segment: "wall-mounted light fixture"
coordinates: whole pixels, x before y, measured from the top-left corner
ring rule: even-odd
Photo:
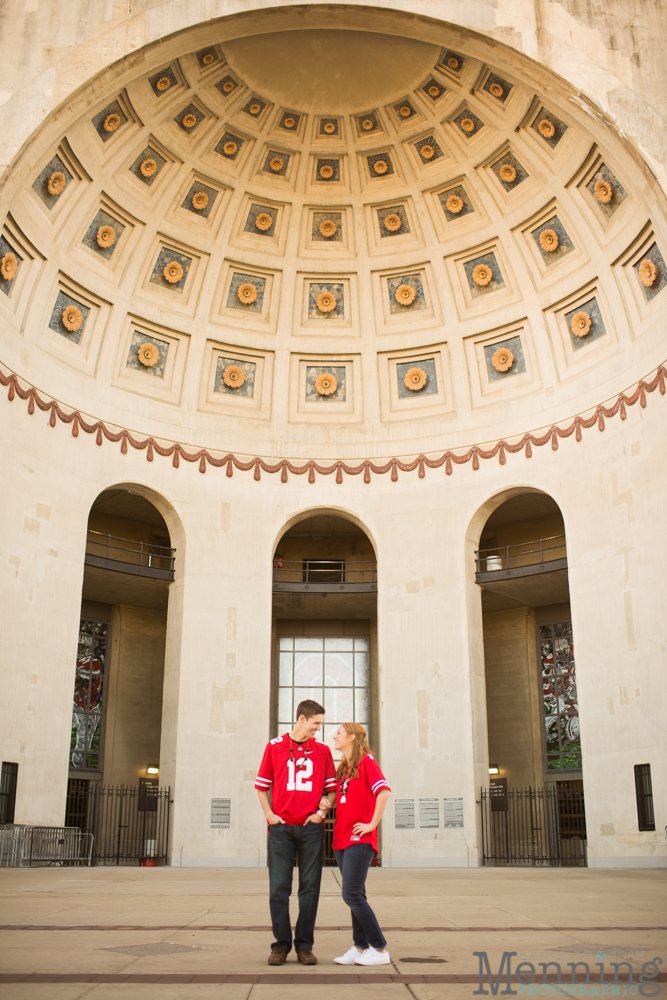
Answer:
[[[499,772],[499,768],[497,764],[490,764],[488,768],[488,773],[491,774],[498,774]]]
[[[155,764],[149,764],[146,769],[146,773],[149,775],[157,775],[159,772],[159,766]]]

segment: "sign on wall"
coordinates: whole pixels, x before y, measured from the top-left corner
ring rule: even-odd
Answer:
[[[444,820],[444,827],[449,828],[464,827],[463,812],[463,797],[443,798]]]

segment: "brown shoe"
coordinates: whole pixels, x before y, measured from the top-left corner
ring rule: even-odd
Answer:
[[[303,949],[299,951],[298,950],[297,955],[298,960],[301,964],[308,965],[316,965],[318,961],[316,957],[310,949]]]
[[[276,949],[271,951],[271,953],[268,959],[268,965],[273,966],[279,966],[285,963],[287,956],[287,952],[283,949]]]

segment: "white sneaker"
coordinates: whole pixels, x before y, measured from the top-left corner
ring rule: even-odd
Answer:
[[[381,952],[371,946],[362,953],[357,955],[354,960],[354,964],[368,966],[383,965],[390,964],[391,960],[388,952]]]
[[[361,956],[362,952],[359,951],[356,946],[352,946],[344,955],[333,959],[335,963],[343,965],[351,965],[355,964],[355,959]]]

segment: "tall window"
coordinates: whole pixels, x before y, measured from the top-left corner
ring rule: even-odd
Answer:
[[[643,831],[655,831],[655,825],[652,790],[652,785],[650,764],[634,765],[638,821],[638,830]]]
[[[2,762],[0,778],[0,825],[5,824],[13,824],[14,820],[16,792],[18,769],[18,763],[10,762]]]
[[[356,721],[369,729],[370,706],[369,638],[345,637],[281,637],[279,642],[278,701],[278,727],[281,732],[292,727],[298,702],[311,698],[324,706],[326,723],[323,729],[323,738],[331,747],[333,732],[341,722]]]
[[[106,664],[108,629],[107,623],[82,619],[79,634],[75,679],[70,754],[70,767],[80,769],[99,769],[101,765],[100,755],[105,668]]]
[[[541,675],[543,688],[543,706],[547,767],[549,771],[582,769],[582,757],[571,622],[562,622],[539,626]]]

